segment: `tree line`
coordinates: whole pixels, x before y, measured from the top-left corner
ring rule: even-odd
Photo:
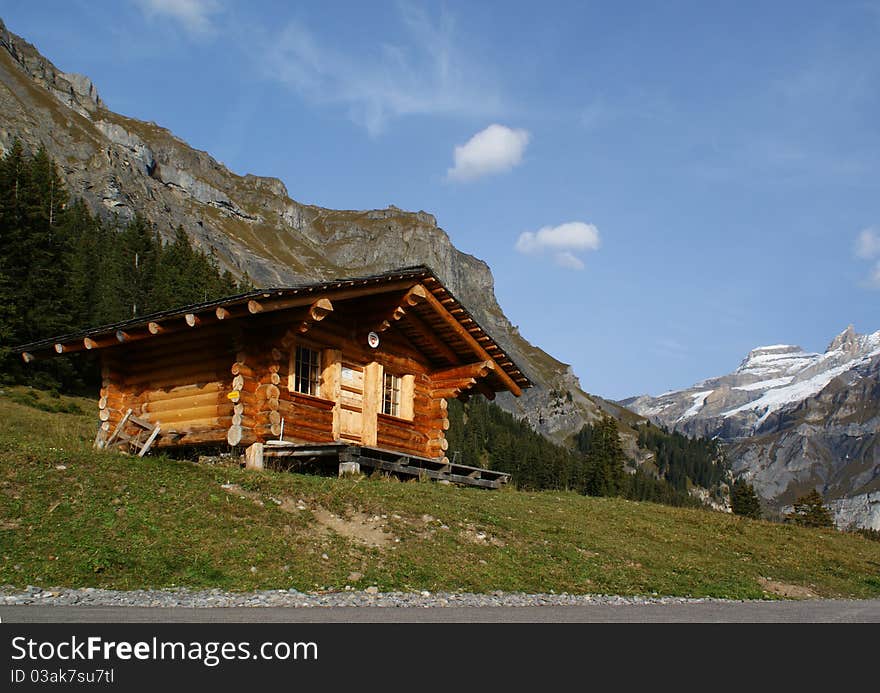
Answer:
[[[247,276],[240,282],[227,270],[222,272],[213,251],[206,253],[193,248],[181,227],[171,242],[163,242],[150,221],[138,215],[128,223],[102,221],[91,214],[82,199],[71,198],[54,162],[43,148],[31,154],[17,140],[0,159],[0,297],[0,383],[27,383],[43,387],[60,387],[69,391],[93,393],[97,376],[94,360],[85,353],[27,366],[11,351],[14,346],[103,324],[112,323],[179,306],[243,292],[251,288]]]
[[[521,420],[481,397],[476,397],[465,403],[451,399],[448,411],[450,426],[447,436],[450,456],[460,463],[490,468],[511,474],[511,481],[518,488],[528,490],[569,490],[591,496],[614,496],[681,506],[700,506],[700,502],[685,491],[677,489],[664,478],[658,478],[643,471],[626,468],[627,459],[621,444],[617,422],[607,415],[594,424],[585,425],[575,437],[573,447],[557,445],[530,427],[527,421]]]

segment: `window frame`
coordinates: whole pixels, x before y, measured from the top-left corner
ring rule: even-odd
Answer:
[[[403,386],[403,377],[394,373],[385,371],[383,375],[382,402],[380,413],[397,418],[401,418],[401,407]]]
[[[305,344],[298,343],[291,346],[288,371],[288,392],[320,398],[322,390],[322,351]],[[308,351],[309,358],[305,360],[300,356]],[[307,370],[308,373],[304,380],[301,374],[302,370]],[[305,383],[305,389],[301,389]]]

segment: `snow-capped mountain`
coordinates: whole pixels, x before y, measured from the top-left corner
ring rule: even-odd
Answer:
[[[771,505],[779,508],[810,488],[817,488],[839,508],[838,520],[841,525],[850,520],[844,507],[851,507],[854,498],[880,489],[880,332],[859,336],[851,325],[832,341],[824,353],[811,353],[793,345],[771,345],[753,349],[734,372],[706,380],[687,389],[625,400],[622,404],[666,427],[691,435],[717,437],[728,443],[728,456],[735,474],[745,476]],[[873,494],[877,512],[860,512],[858,524],[880,528],[880,494]]]
[[[657,397],[643,396],[624,400],[622,404],[659,423],[691,435],[716,436],[729,440],[757,434],[775,428],[776,414],[789,407],[819,393],[833,380],[880,355],[880,331],[867,335],[858,335],[851,326],[835,338],[824,353],[811,353],[793,345],[776,345],[759,347],[751,351],[735,371],[727,375],[705,380],[687,389],[665,393]]]

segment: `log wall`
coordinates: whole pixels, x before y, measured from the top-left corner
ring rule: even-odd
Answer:
[[[110,349],[102,353],[102,387],[99,402],[99,415],[105,437],[112,432],[129,408],[140,418],[160,425],[160,435],[153,444],[158,447],[193,445],[222,442],[233,417],[234,404],[226,397],[230,389],[229,367],[232,360],[232,345],[228,328],[201,329],[198,333],[182,333],[145,340],[124,349]]]
[[[448,447],[444,432],[449,428],[446,399],[467,393],[482,377],[469,364],[433,372],[425,358],[400,331],[389,328],[382,332],[378,350],[366,346],[365,331],[376,319],[361,317],[351,305],[325,319],[307,321],[294,315],[284,319],[278,313],[245,322],[229,320],[152,338],[101,352],[104,358],[99,414],[104,432],[108,436],[128,408],[143,419],[161,424],[158,446],[222,443],[238,446],[275,439],[283,433],[286,440],[314,443],[332,443],[340,440],[339,369],[328,365],[345,361],[363,365],[371,383],[364,390],[362,444],[430,458],[444,458]],[[289,391],[288,374],[291,350],[299,343],[322,352],[321,398]],[[400,417],[381,414],[383,373],[402,375]]]
[[[297,439],[305,442],[324,443],[334,443],[333,427],[335,402],[297,393],[290,393],[286,387],[282,389],[279,409],[284,419],[284,433],[285,439]]]

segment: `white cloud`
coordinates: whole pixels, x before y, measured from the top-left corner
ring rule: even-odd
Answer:
[[[211,18],[219,9],[216,0],[136,0],[136,4],[140,7],[143,12],[149,16],[162,16],[170,18],[178,22],[189,32],[195,34],[206,34],[211,32],[215,29]]]
[[[575,253],[593,251],[598,250],[601,244],[599,232],[594,225],[578,221],[573,221],[552,227],[548,226],[543,227],[536,232],[527,231],[520,234],[515,245],[517,251],[524,254],[537,255],[547,252],[552,254],[555,262],[559,265],[569,269],[582,270],[585,266],[583,262]]]
[[[866,259],[872,259],[880,257],[880,234],[875,228],[871,227],[861,231],[856,240],[856,254],[859,258]]]
[[[585,266],[584,262],[579,258],[569,251],[563,251],[556,254],[555,259],[556,263],[565,268],[577,270],[583,270]]]
[[[505,172],[520,164],[531,135],[524,129],[514,129],[498,124],[492,124],[469,139],[465,144],[456,146],[454,150],[454,167],[447,170],[447,177],[452,180],[467,181],[491,174]]]
[[[386,35],[395,37],[396,43],[377,43],[375,50],[368,52],[339,49],[334,36],[320,37],[299,21],[290,22],[276,35],[267,40],[264,62],[268,78],[280,81],[314,103],[347,106],[349,117],[375,135],[381,133],[393,118],[414,115],[435,115],[477,117],[488,117],[502,109],[494,79],[485,76],[477,61],[468,58],[466,49],[458,45],[454,22],[448,14],[442,14],[436,22],[417,6],[402,3],[398,7],[400,26],[390,26]]]

